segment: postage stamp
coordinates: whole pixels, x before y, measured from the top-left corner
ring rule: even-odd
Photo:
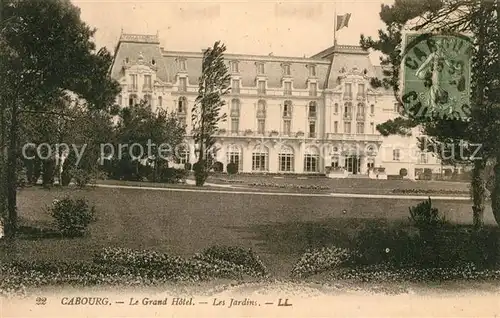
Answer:
[[[459,34],[446,34],[416,33],[408,32],[404,36],[402,67],[402,99],[406,112],[421,118],[453,118],[465,120],[469,117],[470,109],[471,56],[473,47],[472,39],[468,36]]]

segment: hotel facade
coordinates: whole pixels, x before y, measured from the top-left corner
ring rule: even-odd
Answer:
[[[417,145],[418,129],[409,137],[396,136],[382,137],[376,129],[377,125],[398,116],[398,106],[392,92],[381,88],[375,89],[370,86],[370,79],[375,77],[382,78],[382,68],[372,64],[368,53],[357,46],[336,45],[310,57],[281,57],[269,55],[251,55],[226,53],[224,57],[231,75],[231,92],[225,96],[227,120],[219,124],[219,131],[217,135],[217,160],[221,162],[225,171],[228,163],[234,162],[242,173],[268,173],[327,174],[331,171],[344,171],[346,176],[368,176],[370,168],[385,168],[386,175],[398,175],[403,167],[407,170],[409,178],[414,178],[427,167],[438,173],[442,168],[439,160],[429,153],[419,151]],[[155,109],[165,109],[174,113],[186,126],[186,143],[194,149],[192,137],[191,110],[197,96],[203,52],[182,52],[166,50],[161,46],[157,35],[121,34],[115,53],[111,74],[120,83],[122,90],[116,101],[122,107],[133,105],[141,100],[145,100]],[[197,161],[195,151],[187,151],[179,155],[181,163]]]

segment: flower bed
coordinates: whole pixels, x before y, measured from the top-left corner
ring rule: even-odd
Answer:
[[[350,259],[351,255],[350,251],[346,249],[334,247],[326,247],[319,249],[309,250],[303,254],[299,261],[294,266],[291,273],[292,277],[302,278],[336,268]]]
[[[318,190],[327,190],[331,188],[327,186],[315,185],[304,185],[285,183],[250,183],[249,186],[256,187],[280,188],[283,189],[297,189]]]
[[[152,251],[138,251],[121,248],[107,248],[95,255],[92,262],[39,262],[25,261],[8,263],[0,265],[0,275],[2,279],[0,283],[0,296],[16,295],[21,296],[26,293],[26,288],[34,288],[44,286],[65,286],[70,285],[83,286],[106,285],[138,285],[145,286],[161,284],[174,281],[189,281],[193,282],[218,278],[242,280],[245,276],[256,277],[264,277],[268,274],[266,268],[257,256],[250,250],[233,247],[212,247],[190,258],[186,259]]]
[[[393,189],[391,192],[395,194],[418,194],[425,195],[429,194],[456,195],[468,195],[470,191],[466,190],[462,190],[442,189]]]

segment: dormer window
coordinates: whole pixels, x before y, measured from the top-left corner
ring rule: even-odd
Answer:
[[[290,64],[284,64],[282,65],[283,69],[283,73],[285,76],[289,76],[291,75]]]
[[[231,72],[234,73],[239,73],[239,65],[238,61],[232,61],[230,62],[231,68]]]
[[[263,75],[265,71],[264,67],[264,63],[260,63],[262,62],[256,64],[257,70],[257,74],[259,75]]]
[[[314,65],[309,65],[309,76],[311,77],[315,77],[316,75],[316,66]]]

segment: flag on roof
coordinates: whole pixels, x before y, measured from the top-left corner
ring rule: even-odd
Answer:
[[[344,27],[348,27],[348,25],[351,15],[351,13],[347,13],[343,15],[337,15],[336,28],[336,32]]]

